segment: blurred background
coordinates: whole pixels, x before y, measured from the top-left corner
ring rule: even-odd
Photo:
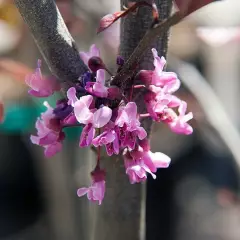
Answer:
[[[195,134],[188,136],[180,136],[172,133],[162,125],[155,126],[151,140],[153,151],[161,151],[173,158],[171,167],[158,171],[156,180],[149,179],[147,184],[145,230],[146,240],[240,240],[240,207],[239,193],[240,143],[239,129],[240,125],[239,95],[240,87],[240,0],[224,0],[208,6],[187,18],[171,30],[168,57],[168,68],[176,72],[182,81],[182,87],[177,94],[188,102],[189,109],[194,115],[193,125]],[[64,146],[64,151],[51,159],[44,159],[42,149],[30,144],[29,135],[35,132],[34,125],[36,118],[45,108],[41,105],[45,99],[40,100],[31,98],[27,95],[27,88],[24,82],[25,75],[32,72],[36,65],[36,60],[41,57],[12,0],[0,0],[0,99],[5,105],[5,120],[0,127],[0,240],[38,240],[42,239],[61,240],[94,239],[95,220],[98,213],[98,207],[88,203],[87,199],[77,197],[75,189],[89,184],[90,180],[88,174],[94,166],[94,154],[90,151],[78,148],[79,131],[67,131],[69,136]],[[107,65],[114,70],[119,41],[119,23],[114,24],[110,29],[97,37],[95,29],[101,16],[119,10],[119,0],[93,0],[89,1],[77,0],[56,0],[67,26],[75,39],[80,50],[87,50],[92,43],[96,43]],[[53,104],[59,96],[55,95],[47,101]],[[45,75],[50,74],[45,64],[42,69]],[[102,6],[96,8],[96,3]]]

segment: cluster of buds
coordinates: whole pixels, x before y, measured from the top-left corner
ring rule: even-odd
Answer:
[[[166,155],[159,152],[155,153],[151,152],[146,130],[141,125],[141,119],[150,118],[155,122],[167,124],[172,131],[178,134],[190,135],[194,129],[187,122],[193,118],[192,113],[186,113],[187,106],[185,102],[173,95],[180,88],[180,81],[174,72],[164,72],[165,61],[164,57],[159,57],[156,49],[152,49],[154,70],[143,70],[136,72],[134,68],[130,77],[133,82],[140,82],[140,84],[131,86],[130,94],[118,86],[112,86],[108,83],[115,83],[121,74],[114,76],[107,68],[100,56],[99,49],[93,44],[88,52],[81,52],[80,57],[89,68],[67,91],[67,96],[57,102],[53,109],[47,102],[43,103],[47,109],[36,122],[37,136],[31,136],[31,142],[45,148],[45,157],[51,157],[60,151],[65,138],[64,127],[83,127],[80,138],[79,147],[85,147],[92,146],[98,149],[96,165],[91,173],[92,181],[91,186],[78,189],[77,193],[79,197],[86,195],[92,201],[101,204],[105,193],[105,182],[106,170],[101,168],[100,148],[104,146],[108,155],[123,155],[124,165],[131,184],[146,181],[148,172],[155,179],[157,168],[167,168],[172,160]],[[125,10],[104,16],[101,20],[98,32],[102,32],[119,19],[131,13],[136,13],[139,7],[144,6],[152,8],[153,23],[151,30],[159,28],[162,32],[196,10],[214,1],[212,0],[193,1],[175,0],[178,10],[166,21],[160,21],[158,11],[153,0],[151,4],[145,1],[132,2]],[[54,79],[45,78],[41,74],[41,62],[39,61],[35,72],[26,78],[26,83],[30,87],[29,94],[38,97],[47,97],[60,90],[62,86]],[[133,91],[145,88],[144,100],[147,112],[143,113],[138,111],[137,105],[132,96]],[[123,71],[125,64],[122,58],[118,57],[116,62],[119,67],[117,73]],[[110,75],[107,82],[105,78],[106,73]],[[146,37],[145,41],[150,40]]]
[[[79,143],[79,147],[87,147],[92,145],[98,149],[98,154],[96,162],[96,166],[91,173],[92,181],[92,185],[87,188],[81,188],[77,190],[78,197],[87,194],[88,200],[97,201],[100,205],[104,197],[105,189],[105,170],[101,168],[100,148],[104,146],[109,156],[122,154],[125,167],[131,184],[138,183],[146,180],[148,172],[153,178],[157,178],[155,174],[158,168],[165,168],[169,166],[170,162],[170,158],[166,155],[160,152],[154,153],[150,151],[150,146],[147,137],[147,133],[141,125],[141,119],[146,118],[152,118],[153,121],[160,122],[167,124],[173,132],[187,135],[192,133],[192,127],[187,123],[192,117],[192,113],[186,114],[187,103],[182,101],[172,94],[180,88],[180,82],[175,73],[164,71],[165,59],[159,57],[156,50],[152,48],[155,69],[153,71],[147,70],[141,70],[134,77],[137,82],[141,81],[142,85],[133,85],[131,89],[145,88],[147,92],[144,97],[147,113],[139,113],[137,107],[136,103],[116,86],[110,86],[105,75],[110,73],[101,59],[99,49],[94,45],[92,45],[89,52],[81,52],[80,55],[83,61],[90,69],[85,73],[68,89],[66,98],[57,101],[55,108],[52,108],[46,101],[44,104],[47,109],[36,122],[37,136],[31,136],[32,143],[42,146],[45,150],[45,157],[51,157],[61,151],[63,142],[65,138],[64,128],[69,127],[83,127]],[[36,97],[46,97],[61,89],[60,84],[53,79],[44,78],[41,74],[40,66],[41,62],[39,60],[36,71],[25,79],[30,89],[28,93]],[[124,63],[123,59],[118,56],[117,63],[120,69]]]

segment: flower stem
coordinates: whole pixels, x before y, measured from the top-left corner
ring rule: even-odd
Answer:
[[[150,117],[150,114],[148,113],[144,113],[146,114],[140,114],[139,117],[142,118]]]
[[[147,86],[143,85],[134,85],[133,87],[134,89],[145,88]]]

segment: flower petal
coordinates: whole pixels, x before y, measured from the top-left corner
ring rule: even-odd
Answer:
[[[125,108],[125,110],[130,121],[138,120],[136,119],[137,117],[137,106],[135,102],[131,102],[127,103],[127,104]]]
[[[141,141],[142,140],[147,137],[147,133],[143,127],[138,127],[137,131],[138,137]]]
[[[98,82],[102,84],[103,86],[105,83],[105,70],[101,69],[99,69],[98,71],[97,69],[96,76],[96,82]]]
[[[167,155],[160,152],[153,153],[149,151],[149,153],[152,159],[152,161],[157,168],[165,168],[169,167],[169,165],[171,161],[170,157],[167,156]]]
[[[194,113],[190,112],[189,113],[182,117],[182,120],[185,122],[187,122],[193,118],[193,114]]]
[[[54,156],[54,155],[62,150],[62,144],[58,142],[55,143],[50,145],[47,145],[45,148],[45,149],[44,153],[46,157],[50,158],[50,157]]]
[[[91,57],[95,56],[99,57],[100,55],[100,51],[96,46],[94,43],[93,45],[91,45],[90,49],[90,53]]]
[[[83,124],[87,124],[91,122],[92,120],[93,114],[89,109],[82,101],[78,100],[75,104],[74,109],[74,113],[78,122]]]
[[[178,109],[178,111],[180,116],[184,116],[186,112],[187,107],[187,103],[183,101],[182,101]]]
[[[68,89],[67,94],[68,100],[69,98],[68,104],[74,106],[74,104],[78,99],[76,96],[76,89],[73,87],[72,87]]]
[[[93,100],[93,96],[89,95],[85,95],[87,96],[82,96],[80,99],[81,103],[82,101],[89,109],[89,107],[91,104]]]
[[[82,187],[84,188],[79,188],[77,191],[78,198],[79,197],[81,197],[88,193],[89,189],[90,188]]]
[[[39,144],[40,145],[42,146],[51,144],[56,142],[58,138],[59,134],[55,132],[52,131],[51,130],[48,134],[40,139]]]
[[[158,56],[157,50],[153,48],[152,51],[154,59],[155,72],[156,70],[158,73],[159,74],[163,71],[164,65],[165,67],[166,61],[164,57],[159,58],[161,57]]]
[[[81,58],[84,63],[84,64],[88,66],[88,61],[90,57],[88,53],[82,52],[79,53]]]
[[[112,110],[108,107],[105,106],[101,108],[96,111],[93,115],[93,126],[96,128],[100,128],[107,124],[110,120],[112,115]]]

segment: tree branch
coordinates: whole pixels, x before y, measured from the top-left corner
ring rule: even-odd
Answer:
[[[82,73],[87,71],[87,68],[82,61],[76,48],[75,43],[71,36],[55,3],[53,0],[15,0],[15,3],[19,11],[30,30],[36,43],[53,75],[57,77],[60,81],[65,82],[73,81],[77,80]]]
[[[150,49],[151,45],[155,42],[157,38],[161,39],[162,36],[168,31],[170,27],[178,23],[183,17],[183,16],[180,12],[176,12],[174,15],[166,19],[160,23],[155,25],[154,27],[150,27],[141,40],[127,60],[127,61],[122,69],[113,79],[111,84],[119,86],[123,89],[124,89],[127,83],[127,80],[132,76],[134,72],[133,71],[134,67],[141,61],[141,57],[143,56],[147,49]]]
[[[95,234],[95,238],[101,240],[108,240],[112,239],[116,240],[125,239],[137,240],[141,239],[145,239],[145,207],[146,203],[145,198],[145,185],[139,184],[129,185],[129,181],[125,173],[124,164],[123,159],[110,158],[106,156],[100,159],[106,169],[111,169],[107,175],[107,193],[102,206],[98,208]],[[137,14],[130,14],[123,19],[121,25],[121,36],[120,55],[123,56],[126,61],[130,56],[131,55],[141,39],[149,28],[152,22],[152,10],[148,7],[142,7],[138,9]],[[168,31],[166,30],[162,36],[158,38],[156,42],[152,42],[149,48],[156,47],[159,52],[159,55],[164,56],[166,55],[168,39]],[[162,20],[168,18],[171,8],[171,0],[155,0]],[[149,69],[153,69],[153,58],[150,50],[146,51],[139,62],[140,68]],[[127,6],[132,0],[121,0],[121,6]],[[138,107],[144,105],[142,96],[137,100]],[[147,130],[149,130],[151,126],[151,121],[143,123],[147,126]],[[151,0],[147,1],[151,4]]]

